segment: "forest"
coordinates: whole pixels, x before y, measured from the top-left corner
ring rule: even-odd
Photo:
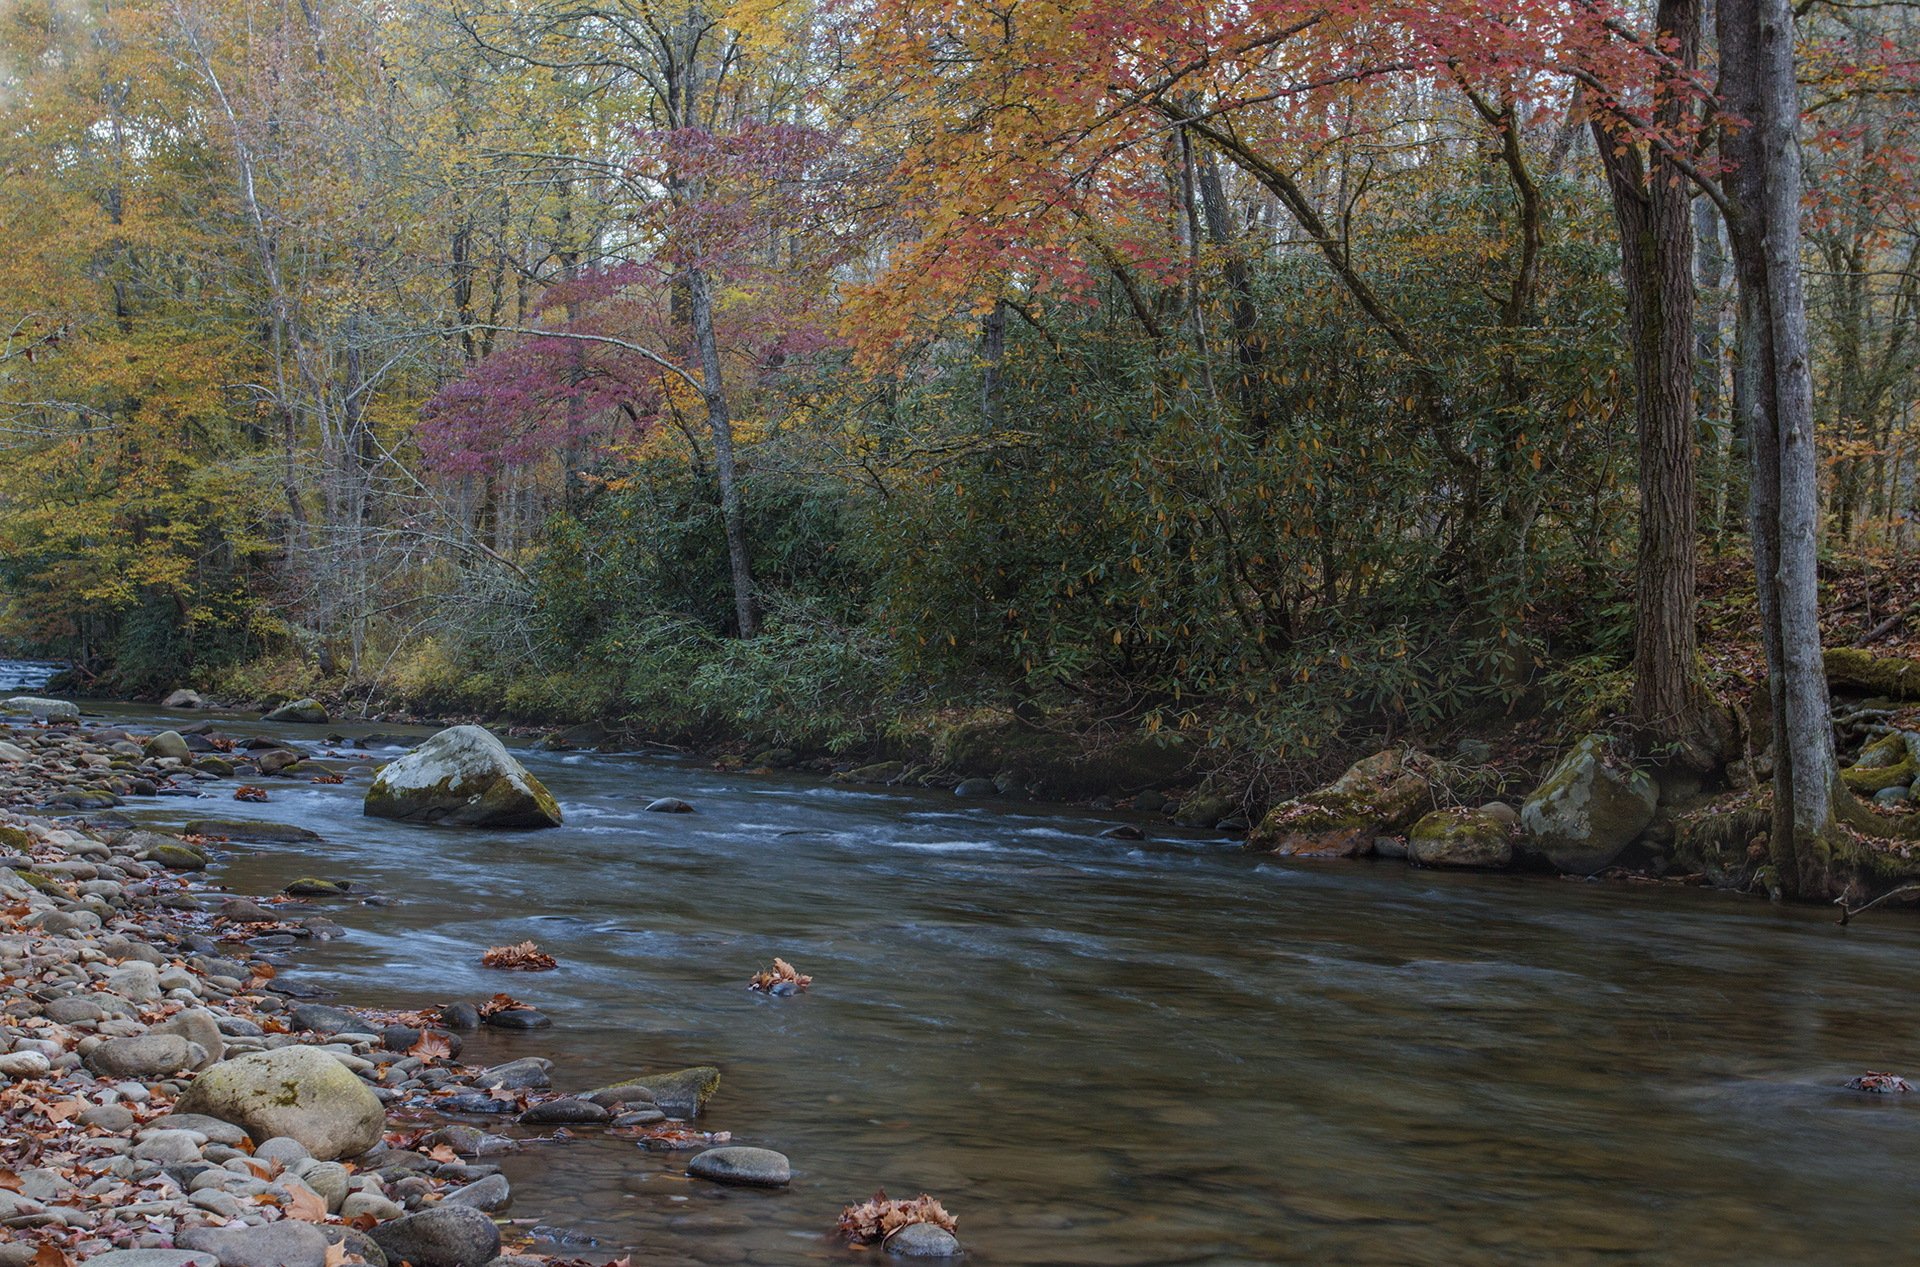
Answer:
[[[1761,838],[1761,881],[1790,895],[1869,897],[1895,879],[1906,814],[1840,766],[1900,706],[1920,575],[1905,564],[1915,506],[1916,32],[1905,4],[1572,0],[1134,4],[1127,0],[6,0],[0,9],[0,584],[0,629],[14,653],[70,660],[73,690],[154,699],[183,686],[238,703],[320,695],[368,711],[602,726],[703,749],[849,763],[989,747],[984,774],[1035,744],[1171,769],[1247,820],[1391,743],[1539,755],[1595,731],[1668,784],[1742,793],[1732,853]],[[1829,674],[1883,703],[1870,733],[1833,724]]]

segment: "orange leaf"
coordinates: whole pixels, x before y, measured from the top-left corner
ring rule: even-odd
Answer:
[[[328,1213],[325,1199],[311,1189],[302,1186],[290,1188],[285,1210],[288,1216],[299,1221],[314,1223],[325,1222]]]

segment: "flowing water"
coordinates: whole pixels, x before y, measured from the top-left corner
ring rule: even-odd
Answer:
[[[356,879],[395,902],[337,909],[351,937],[304,951],[290,978],[337,989],[346,1001],[403,1006],[512,991],[555,1018],[553,1031],[474,1038],[470,1058],[550,1055],[560,1087],[594,1086],[631,1072],[713,1062],[726,1074],[704,1126],[790,1155],[797,1177],[784,1193],[722,1189],[684,1179],[679,1161],[606,1136],[533,1147],[506,1161],[520,1212],[651,1263],[873,1263],[830,1237],[839,1207],[874,1191],[935,1193],[954,1213],[976,1264],[1821,1264],[1914,1261],[1920,1230],[1920,1106],[1833,1089],[1861,1070],[1920,1071],[1919,926],[1893,912],[1841,930],[1830,915],[1713,893],[1415,871],[1394,863],[1284,864],[1153,826],[1150,843],[1100,839],[1112,816],[712,771],[643,755],[524,755],[565,807],[566,827],[528,834],[408,826],[360,817],[364,776],[334,788],[271,780],[271,803],[160,800],[138,810],[162,823],[199,815],[270,817],[319,829],[325,845],[238,847],[215,877],[241,891],[271,891],[303,873]],[[482,948],[531,938],[561,960],[558,972],[512,976],[478,968]],[[771,1000],[742,988],[776,954],[816,976],[810,994]],[[691,816],[641,812],[661,794],[697,804]],[[324,728],[281,728],[317,748]]]

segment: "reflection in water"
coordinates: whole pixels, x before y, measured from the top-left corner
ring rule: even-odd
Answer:
[[[413,827],[359,817],[361,779],[336,788],[274,782],[272,803],[162,802],[154,819],[243,812],[314,825],[328,844],[238,849],[217,878],[240,890],[270,890],[315,870],[370,883],[398,901],[338,912],[354,936],[314,949],[295,973],[354,999],[403,1005],[512,990],[555,1017],[557,1031],[475,1039],[473,1056],[552,1055],[560,1086],[594,1085],[632,1070],[714,1061],[727,1072],[707,1126],[790,1154],[797,1180],[784,1194],[722,1190],[684,1180],[674,1161],[604,1137],[536,1147],[508,1162],[518,1210],[663,1263],[853,1262],[828,1236],[840,1205],[875,1190],[939,1195],[978,1263],[1147,1264],[1859,1263],[1905,1261],[1920,1230],[1908,1163],[1920,1147],[1920,1109],[1830,1090],[1853,1072],[1912,1068],[1919,1028],[1905,984],[1920,967],[1920,936],[1896,914],[1842,931],[1828,917],[1720,895],[1410,871],[1396,864],[1283,865],[1156,829],[1150,844],[1100,840],[1095,816],[713,772],[634,756],[528,755],[567,811],[566,828],[522,835]],[[476,966],[482,948],[530,938],[561,959],[561,971],[509,979]],[[746,978],[778,953],[817,978],[812,994],[780,1001],[747,992]],[[665,793],[695,802],[698,815],[648,815],[638,807]]]

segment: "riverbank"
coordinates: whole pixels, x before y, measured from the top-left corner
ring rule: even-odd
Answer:
[[[545,1030],[546,1017],[501,995],[405,1012],[323,1004],[326,991],[278,978],[303,947],[345,934],[318,900],[377,901],[377,896],[316,879],[294,880],[284,893],[240,896],[206,884],[202,871],[254,838],[313,836],[270,824],[210,821],[181,836],[143,829],[112,807],[120,797],[188,792],[203,784],[240,788],[286,750],[269,743],[195,756],[172,731],[142,743],[120,728],[86,728],[61,720],[5,729],[0,751],[0,963],[0,1221],[13,1235],[0,1249],[0,1264],[100,1263],[105,1267],[308,1267],[407,1260],[419,1267],[528,1267],[551,1260],[529,1236],[542,1230],[533,1210],[500,1224],[514,1194],[496,1159],[530,1149],[562,1149],[571,1133],[596,1130],[694,1158],[727,1141],[690,1125],[719,1084],[718,1069],[636,1070],[616,1084],[565,1095],[551,1087],[552,1060],[530,1055],[485,1069],[460,1063],[463,1036],[482,1026],[523,1034]]]

